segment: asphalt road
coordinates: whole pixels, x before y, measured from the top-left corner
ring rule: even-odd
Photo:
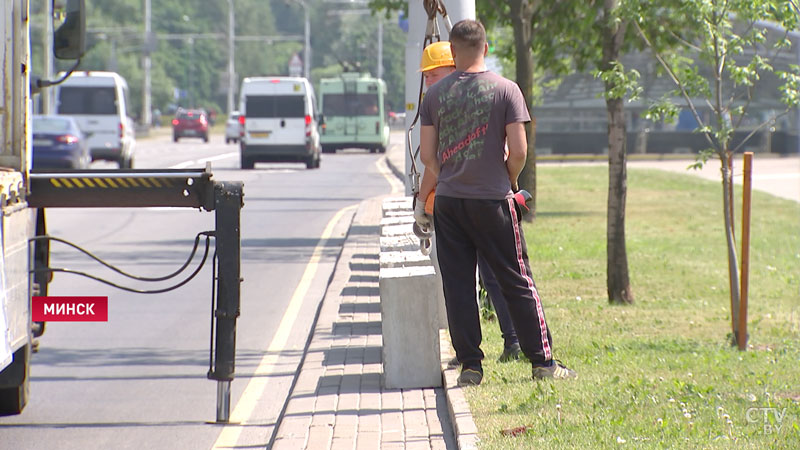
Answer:
[[[165,294],[147,295],[128,293],[74,275],[56,274],[49,295],[97,295],[109,297],[109,321],[104,323],[50,322],[31,363],[31,400],[22,415],[0,417],[0,449],[202,449],[232,447],[261,448],[268,443],[286,397],[322,296],[357,204],[363,199],[391,192],[382,155],[354,150],[323,156],[320,170],[307,170],[304,164],[259,164],[254,171],[238,170],[238,147],[215,134],[208,145],[189,138],[174,144],[167,136],[138,141],[135,168],[202,168],[210,160],[215,180],[243,180],[245,196],[241,230],[242,266],[242,315],[238,321],[236,377],[232,384],[231,419],[247,423],[241,432],[223,434],[223,426],[214,424],[217,382],[207,380],[211,315],[211,264],[207,262],[196,278],[183,287]],[[189,256],[196,234],[214,228],[214,213],[183,209],[50,209],[47,216],[49,234],[74,242],[114,265],[137,275],[156,277],[176,270]],[[135,288],[161,288],[170,284],[126,281],[63,245],[54,244],[50,266],[83,270]],[[201,262],[198,254],[190,266],[193,270]],[[98,161],[92,168],[114,167]]]

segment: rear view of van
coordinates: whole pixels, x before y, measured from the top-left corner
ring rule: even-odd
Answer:
[[[318,128],[318,115],[313,88],[306,78],[290,77],[250,77],[243,80],[240,92],[240,124],[242,124],[242,135],[240,144],[242,169],[252,169],[256,162],[304,162],[309,169],[319,168],[321,151]]]
[[[132,168],[135,142],[133,121],[128,117],[127,108],[128,87],[124,78],[114,72],[75,72],[56,88],[55,110],[56,114],[73,116],[83,132],[88,135],[88,145],[93,160],[105,160],[117,162],[120,168]]]

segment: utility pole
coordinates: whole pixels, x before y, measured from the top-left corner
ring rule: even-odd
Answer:
[[[382,79],[384,70],[383,61],[383,16],[379,14],[378,21],[378,32],[377,41],[378,45],[377,56],[377,78]]]
[[[53,2],[50,0],[43,0],[45,4],[44,12],[45,16],[45,30],[43,36],[43,79],[48,80],[54,79],[53,74],[54,69],[53,52]],[[54,105],[52,93],[52,89],[43,89],[40,91],[41,99],[42,114],[52,114]]]
[[[301,0],[297,0],[302,6],[304,10],[304,77],[310,81],[311,50],[310,41],[310,17],[309,13],[308,6],[305,1]]]
[[[227,95],[227,114],[229,118],[234,108],[235,70],[235,43],[235,26],[234,7],[233,0],[228,0],[228,59],[227,76],[228,80]]]
[[[149,129],[152,123],[151,114],[151,57],[150,55],[152,42],[151,23],[151,0],[144,0],[145,29],[144,33],[143,50],[143,75],[141,125],[146,129]]]

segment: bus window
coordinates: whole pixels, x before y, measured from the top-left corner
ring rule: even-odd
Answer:
[[[323,114],[328,117],[344,116],[349,117],[363,115],[373,116],[379,114],[379,109],[378,96],[375,94],[325,94],[323,100]]]

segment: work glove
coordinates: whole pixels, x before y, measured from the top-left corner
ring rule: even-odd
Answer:
[[[425,208],[425,202],[417,198],[414,209],[414,216],[417,226],[421,229],[426,230],[430,230],[432,227],[432,217],[426,213]]]
[[[522,214],[527,214],[530,210],[528,203],[532,200],[532,196],[528,191],[524,190],[520,190],[514,194],[514,199],[516,203]]]

